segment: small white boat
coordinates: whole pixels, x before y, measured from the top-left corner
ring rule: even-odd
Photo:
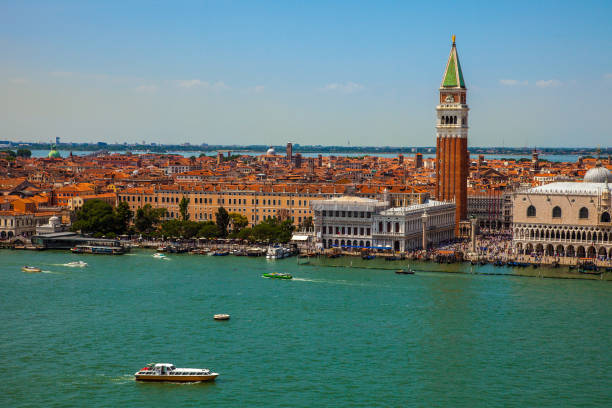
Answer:
[[[87,267],[88,265],[86,262],[82,261],[73,261],[75,262],[70,262],[65,264],[65,266],[72,267]]]
[[[35,273],[37,273],[42,272],[41,268],[36,267],[32,266],[26,266],[28,265],[21,267],[22,272]]]
[[[193,382],[214,381],[219,374],[215,373],[208,369],[190,368],[178,368],[169,363],[151,363],[134,374],[137,381],[174,382]]]
[[[167,256],[162,253],[155,253],[153,256],[153,258],[159,259],[163,259]]]
[[[230,319],[230,315],[228,314],[216,314],[213,316],[214,320],[228,320]]]

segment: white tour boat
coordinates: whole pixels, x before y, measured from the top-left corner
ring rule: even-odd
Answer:
[[[176,382],[193,382],[214,381],[219,374],[215,373],[208,369],[192,368],[178,368],[169,363],[151,363],[134,374],[137,381]]]

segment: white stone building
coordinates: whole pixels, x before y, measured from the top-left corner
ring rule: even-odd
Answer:
[[[423,248],[424,244],[427,246],[455,238],[455,203],[450,203],[430,200],[422,204],[417,204],[405,207],[389,208],[373,216],[372,228],[373,246],[378,247],[383,247],[402,252]]]
[[[612,224],[611,220],[612,210],[610,197],[612,192],[609,182],[612,182],[612,173],[598,162],[598,166],[588,171],[583,182],[559,182],[533,188],[513,194],[513,245],[517,254],[529,254],[533,253],[551,256],[588,257],[612,258]]]
[[[341,247],[372,247],[372,220],[374,215],[388,207],[388,202],[358,197],[344,196],[325,200],[313,200],[310,204],[314,212],[314,223],[317,242],[324,248]]]

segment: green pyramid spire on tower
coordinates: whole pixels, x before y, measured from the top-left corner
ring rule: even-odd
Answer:
[[[453,42],[446,69],[443,78],[442,87],[456,87],[465,88],[465,85],[455,43],[455,37],[453,34],[452,38]]]

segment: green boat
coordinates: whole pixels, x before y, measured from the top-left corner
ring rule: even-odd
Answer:
[[[266,278],[283,279],[292,279],[292,275],[287,273],[279,273],[273,272],[275,273],[265,273],[261,276]]]

